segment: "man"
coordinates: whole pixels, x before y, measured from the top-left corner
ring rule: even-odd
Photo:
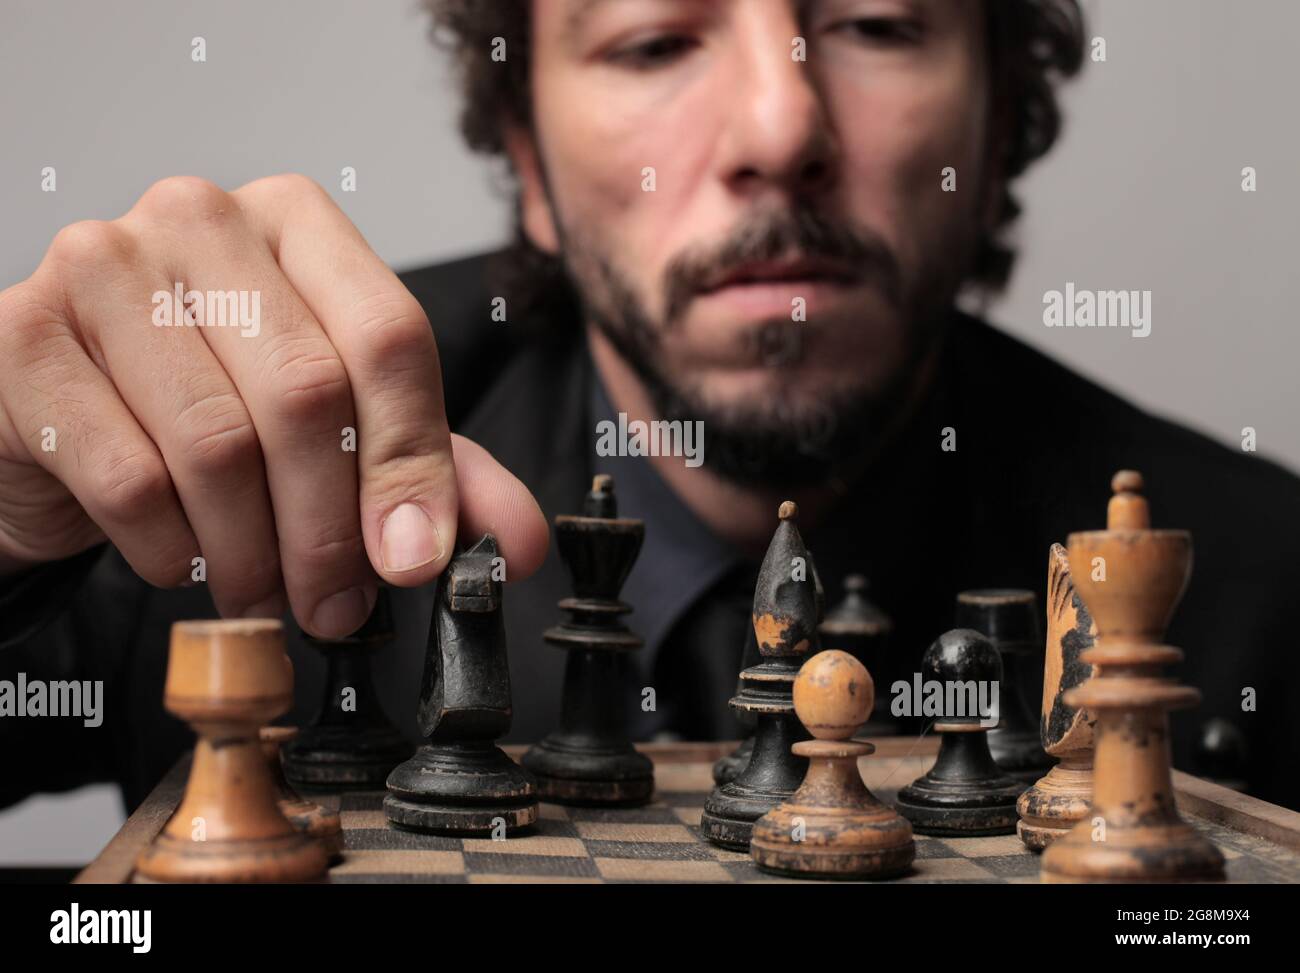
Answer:
[[[1289,473],[1151,417],[954,308],[963,285],[995,292],[1011,271],[1003,234],[1018,212],[1009,184],[1053,143],[1059,125],[1053,85],[1081,65],[1082,29],[1074,0],[536,0],[512,3],[430,0],[436,23],[464,72],[466,133],[475,148],[507,154],[518,183],[519,242],[506,256],[508,287],[479,258],[394,277],[320,188],[299,177],[271,177],[229,192],[193,177],[163,180],[120,220],[65,228],[32,278],[0,294],[0,571],[4,677],[104,679],[108,696],[101,730],[59,721],[0,721],[15,767],[2,777],[0,799],[111,778],[135,804],[185,745],[184,730],[159,708],[169,622],[202,614],[290,616],[309,633],[341,637],[366,619],[381,581],[393,585],[400,644],[375,663],[389,713],[410,725],[434,580],[459,541],[496,532],[513,582],[507,598],[517,740],[536,739],[555,723],[562,660],[539,642],[567,582],[547,547],[546,516],[575,511],[594,471],[614,473],[623,513],[648,520],[646,547],[625,591],[646,644],[637,678],[656,689],[656,710],[636,713],[638,735],[731,736],[725,702],[735,680],[754,570],[783,499],[795,499],[832,599],[847,573],[865,570],[896,625],[895,653],[876,674],[883,691],[951,621],[954,593],[981,585],[1042,588],[1049,543],[1103,523],[1110,474],[1123,467],[1143,470],[1157,523],[1194,531],[1199,565],[1168,638],[1189,651],[1178,675],[1206,693],[1199,711],[1175,717],[1177,765],[1196,770],[1202,727],[1218,716],[1235,747],[1226,763],[1262,798],[1300,806],[1292,765],[1300,741],[1284,706],[1299,673],[1286,641],[1289,597],[1300,578],[1289,552],[1300,539],[1300,486]],[[258,329],[152,327],[152,294],[174,288],[260,293]],[[700,454],[631,456],[597,447],[603,430],[652,419],[704,430]],[[294,639],[301,721],[319,692],[320,663]]]

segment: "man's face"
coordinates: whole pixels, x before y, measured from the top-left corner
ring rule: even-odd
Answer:
[[[533,0],[534,143],[546,184],[527,226],[543,248],[559,246],[595,324],[646,381],[662,409],[706,420],[712,450],[728,434],[780,444],[779,450],[820,438],[842,449],[863,422],[880,422],[905,394],[939,311],[948,306],[977,239],[987,188],[987,90],[983,4],[955,0]],[[750,456],[756,477],[770,472],[762,456]]]

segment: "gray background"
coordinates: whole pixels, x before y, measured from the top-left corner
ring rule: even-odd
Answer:
[[[1300,469],[1294,364],[1300,348],[1288,287],[1296,280],[1292,239],[1300,209],[1300,135],[1295,122],[1300,84],[1293,39],[1300,34],[1300,5],[1288,0],[1102,0],[1090,3],[1092,32],[1107,39],[1107,63],[1092,64],[1066,97],[1067,129],[1061,145],[1021,186],[1028,213],[1019,230],[1024,253],[1012,287],[990,314],[1007,330],[1142,404],[1239,448],[1242,426],[1256,427],[1260,453]],[[425,23],[413,0],[267,0],[91,2],[4,0],[0,25],[0,288],[28,276],[58,228],[77,219],[118,217],[155,179],[174,174],[203,175],[228,188],[276,171],[301,171],[325,185],[382,257],[399,269],[473,252],[503,241],[508,218],[498,170],[465,152],[454,129],[456,102],[443,59],[427,42]],[[36,797],[0,815],[0,862],[85,862],[101,848],[122,819],[114,789],[94,786],[70,796]],[[1046,329],[1042,323],[1042,295],[1068,281],[1082,288],[1152,290],[1154,319],[1151,336],[1137,340],[1121,329]],[[348,164],[358,170],[358,192],[339,193],[339,170]],[[1241,169],[1258,169],[1259,192],[1241,192]],[[190,62],[190,39],[206,37],[208,61]],[[58,192],[40,192],[40,171],[57,168]]]

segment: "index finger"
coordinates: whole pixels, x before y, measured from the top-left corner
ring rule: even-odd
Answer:
[[[455,546],[459,503],[454,456],[444,405],[440,362],[431,326],[421,306],[377,255],[322,188],[302,177],[273,177],[252,183],[234,192],[253,222],[259,225],[282,271],[326,333],[346,369],[354,396],[361,521],[367,556],[378,575],[396,586],[414,586],[428,582],[444,568]]]

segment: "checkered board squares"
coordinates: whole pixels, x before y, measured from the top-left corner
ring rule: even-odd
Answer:
[[[640,808],[573,808],[543,803],[538,824],[530,833],[504,840],[451,838],[397,830],[387,823],[382,810],[383,793],[352,794],[323,799],[340,810],[346,843],[345,860],[331,870],[331,881],[341,883],[526,883],[541,882],[632,883],[738,883],[783,881],[758,870],[747,855],[717,848],[702,836],[699,826],[703,802],[712,783],[707,764],[661,765],[656,773],[660,787],[653,802]],[[937,838],[918,836],[914,870],[895,881],[906,883],[1036,883],[1040,861],[1012,835],[980,838]],[[1267,842],[1199,819],[1191,819],[1225,852],[1230,882],[1300,882],[1300,856]],[[907,759],[863,766],[864,776],[878,797],[891,802],[897,789],[925,770],[926,761]]]

